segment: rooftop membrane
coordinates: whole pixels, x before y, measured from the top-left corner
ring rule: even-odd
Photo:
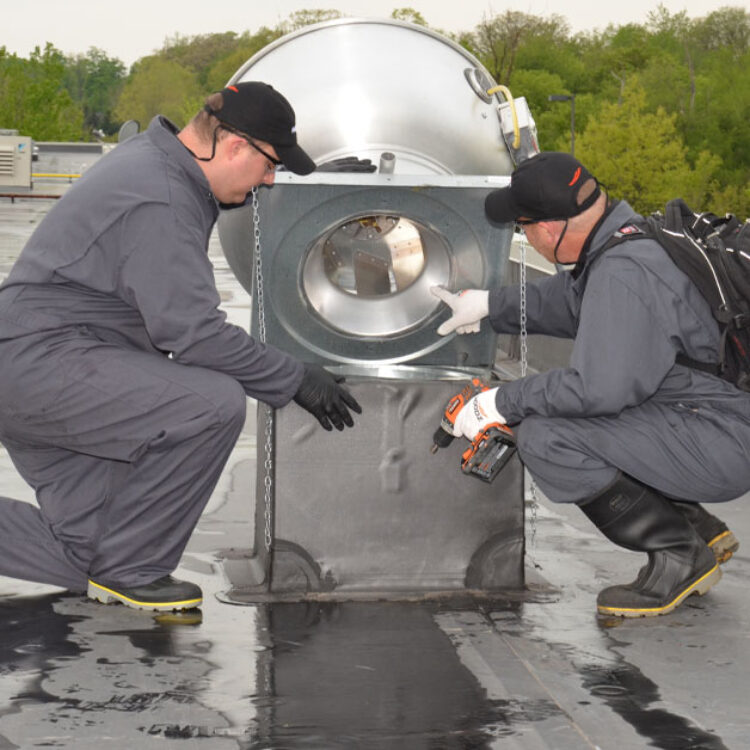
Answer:
[[[740,539],[740,551],[723,566],[723,580],[703,598],[693,597],[669,616],[640,620],[602,619],[595,615],[596,593],[605,586],[633,579],[645,557],[614,547],[574,507],[555,505],[526,491],[526,590],[483,601],[461,596],[407,601],[309,601],[236,605],[224,603],[231,585],[220,559],[222,550],[245,550],[252,542],[256,460],[255,411],[250,403],[246,426],[175,575],[199,583],[205,594],[201,611],[156,615],[115,605],[105,606],[51,587],[0,577],[0,748],[50,747],[101,750],[105,748],[264,749],[300,748],[419,749],[486,748],[544,750],[631,748],[744,750],[750,736],[747,690],[750,685],[750,599],[750,516],[747,497],[712,508]],[[4,278],[27,239],[54,199],[0,199],[0,277]],[[208,247],[224,307],[231,322],[248,328],[251,301],[231,272],[215,235]],[[0,495],[32,502],[35,498],[0,450]],[[51,183],[39,183],[33,189],[48,192]]]

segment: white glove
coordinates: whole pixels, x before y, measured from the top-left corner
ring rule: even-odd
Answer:
[[[454,437],[465,437],[471,441],[475,439],[479,433],[492,424],[506,424],[506,419],[496,410],[496,397],[498,388],[494,388],[482,392],[470,399],[457,415],[453,429]]]
[[[489,292],[485,290],[468,289],[453,293],[440,286],[432,286],[430,292],[447,304],[452,310],[453,316],[439,326],[437,333],[443,336],[455,331],[459,334],[474,333],[480,331],[480,321],[489,314]]]

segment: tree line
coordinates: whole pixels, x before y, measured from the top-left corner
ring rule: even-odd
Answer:
[[[610,190],[643,213],[661,208],[669,198],[682,197],[693,207],[750,216],[750,11],[729,5],[695,19],[683,12],[672,13],[659,4],[641,24],[611,25],[605,29],[572,34],[568,21],[560,15],[541,16],[512,10],[484,18],[473,30],[445,34],[477,57],[497,81],[527,99],[537,124],[541,149],[571,150],[571,103],[575,106],[575,153]],[[23,59],[0,45],[0,127],[13,128],[40,141],[114,140],[122,122],[134,118],[144,125],[159,112],[182,127],[201,106],[206,94],[221,88],[248,58],[282,35],[316,22],[342,17],[338,10],[299,11],[275,27],[251,31],[168,37],[160,49],[136,61],[130,68],[97,47],[76,56],[62,54],[50,41]],[[410,8],[395,8],[391,17],[430,27],[423,15]],[[550,101],[550,95],[575,98]]]

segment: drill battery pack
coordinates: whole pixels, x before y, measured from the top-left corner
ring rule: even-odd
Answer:
[[[493,481],[516,451],[516,443],[514,433],[504,425],[496,425],[488,428],[479,434],[462,456],[462,471],[489,483]]]

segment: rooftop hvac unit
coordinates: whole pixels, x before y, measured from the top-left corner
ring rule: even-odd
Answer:
[[[487,324],[474,336],[437,336],[436,329],[448,311],[428,290],[439,283],[454,289],[493,287],[503,279],[513,232],[512,224],[490,225],[483,212],[486,193],[509,183],[514,154],[506,144],[501,113],[508,102],[488,93],[496,88],[488,72],[462,47],[436,32],[395,20],[339,19],[307,27],[274,41],[249,60],[229,82],[265,81],[288,96],[296,111],[301,145],[318,164],[352,155],[380,165],[378,173],[315,173],[303,177],[279,170],[273,188],[258,190],[257,205],[221,213],[219,235],[232,270],[253,296],[258,311],[250,320],[252,333],[306,361],[317,362],[343,377],[364,410],[352,431],[325,441],[307,414],[300,410],[259,411],[253,555],[231,550],[223,565],[233,587],[225,597],[234,604],[310,595],[337,598],[400,597],[439,592],[516,589],[523,585],[524,511],[521,461],[511,461],[492,485],[465,476],[460,469],[460,440],[435,457],[429,450],[446,403],[476,374],[489,382],[496,353],[496,335]],[[527,144],[536,151],[529,115]]]
[[[9,187],[24,188],[31,189],[31,182],[32,141],[30,137],[17,135],[14,131],[0,131],[0,188]]]

